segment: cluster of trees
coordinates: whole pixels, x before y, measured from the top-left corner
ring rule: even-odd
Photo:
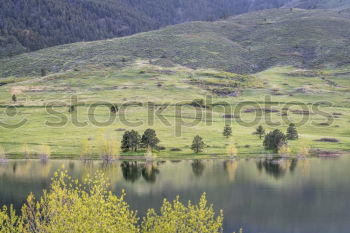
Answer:
[[[158,145],[160,141],[157,136],[155,130],[151,129],[146,129],[148,130],[145,130],[142,136],[136,131],[135,130],[127,131],[124,133],[121,144],[121,148],[124,152],[128,152],[130,151],[135,152],[139,150],[137,149],[143,148],[147,149],[149,148],[154,149],[158,149]]]
[[[295,124],[291,123],[287,129],[287,133],[285,135],[281,130],[277,129],[276,129],[266,134],[264,139],[263,144],[266,150],[271,150],[277,152],[282,148],[288,146],[288,140],[296,140],[299,138],[297,130]],[[260,138],[265,134],[265,131],[262,126],[259,126],[256,131],[256,134],[258,134]]]
[[[280,7],[290,0],[222,0],[218,1],[206,0],[188,0],[184,1],[174,0],[116,0],[112,1],[106,0],[1,0],[0,4],[0,56],[8,56],[56,45],[80,41],[88,41],[128,35],[139,32],[158,28],[167,25],[196,20],[214,20],[254,10]]]
[[[12,206],[0,208],[0,232],[32,233],[41,232],[90,232],[143,233],[202,232],[211,233],[222,232],[223,213],[216,214],[212,206],[208,205],[205,194],[202,195],[198,204],[191,204],[185,205],[181,203],[178,196],[172,203],[165,199],[159,213],[153,209],[149,209],[145,217],[140,222],[136,212],[132,211],[125,199],[125,191],[119,196],[112,194],[108,182],[101,172],[92,177],[89,177],[82,182],[80,182],[67,175],[67,171],[60,171],[55,173],[50,189],[44,192],[42,197],[38,200],[35,199],[33,193],[29,195],[26,202],[21,209],[21,214],[18,216]]]

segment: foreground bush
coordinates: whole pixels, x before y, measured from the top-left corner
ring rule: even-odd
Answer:
[[[118,197],[111,193],[109,189],[109,184],[102,174],[98,174],[93,177],[89,177],[80,182],[74,180],[63,171],[58,171],[54,177],[50,189],[44,192],[40,200],[36,201],[32,194],[28,196],[27,203],[22,207],[21,216],[16,215],[12,207],[8,208],[4,207],[0,211],[0,232],[9,233],[13,233],[17,232],[22,233],[60,233],[64,232],[85,233],[103,232],[124,233],[142,232],[153,233],[159,232],[164,233],[200,232],[207,233],[222,232],[223,213],[216,217],[212,206],[207,206],[207,201],[205,195],[202,196],[198,205],[194,205],[190,203],[186,206],[181,203],[178,198],[172,203],[164,201],[159,216],[153,208],[149,210],[141,225],[138,225],[138,218],[135,212],[130,210],[129,205],[124,201],[125,193]]]

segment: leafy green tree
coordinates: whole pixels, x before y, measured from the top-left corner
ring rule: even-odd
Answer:
[[[155,130],[151,129],[147,129],[142,136],[141,141],[141,145],[143,148],[147,148],[150,147],[152,149],[157,148],[158,144],[160,141],[157,136]]]
[[[291,123],[287,129],[287,139],[290,140],[297,140],[299,137],[295,124]]]
[[[263,126],[260,125],[256,130],[255,134],[257,134],[258,135],[261,140],[262,138],[265,134],[265,128],[264,130]]]
[[[12,100],[15,104],[17,102],[17,98],[15,94],[13,94],[12,96]]]
[[[126,131],[123,136],[121,144],[121,148],[123,152],[127,152],[132,151],[136,152],[140,146],[141,138],[141,137],[137,131],[132,130],[130,131]]]
[[[276,152],[281,148],[284,146],[288,145],[288,143],[286,135],[282,132],[279,130],[277,129],[267,134],[265,137],[263,144],[266,150],[272,150]]]
[[[228,137],[232,136],[232,127],[228,125],[227,125],[224,127],[223,134],[226,138],[230,138]]]
[[[202,152],[205,146],[205,143],[203,141],[202,137],[201,137],[197,135],[198,136],[195,136],[192,143],[191,148],[195,153],[199,153]]]

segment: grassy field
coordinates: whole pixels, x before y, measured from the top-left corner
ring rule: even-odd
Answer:
[[[225,124],[231,124],[233,129],[233,139],[240,156],[262,155],[268,153],[263,149],[262,142],[253,132],[258,125],[263,125],[268,131],[277,128],[285,131],[290,121],[298,123],[304,119],[303,123],[298,128],[300,139],[289,143],[292,151],[297,152],[301,145],[308,145],[312,148],[327,151],[350,151],[350,85],[348,81],[349,72],[347,68],[327,70],[300,70],[289,67],[277,67],[252,75],[240,75],[212,70],[192,69],[180,66],[169,68],[153,65],[149,65],[147,61],[137,60],[133,65],[120,69],[97,69],[93,67],[84,71],[71,71],[50,75],[40,78],[31,78],[0,86],[0,123],[15,124],[26,118],[26,122],[22,127],[14,128],[0,127],[0,144],[11,158],[23,157],[24,144],[34,155],[40,152],[41,145],[50,145],[53,157],[79,158],[82,141],[89,139],[92,145],[94,153],[93,157],[98,157],[98,144],[101,137],[110,139],[118,145],[125,130],[135,129],[141,133],[148,128],[155,129],[164,149],[155,153],[162,158],[189,158],[194,156],[201,158],[227,155],[227,145],[231,143],[231,139],[226,139],[222,134]],[[190,148],[192,140],[195,135],[202,136],[207,145],[203,153],[194,155]],[[112,120],[106,124],[111,116],[108,106],[100,105],[94,109],[91,105],[102,101],[118,105],[120,110]],[[76,96],[78,101],[75,113],[68,113],[68,107],[71,103],[72,97]],[[196,99],[203,99],[208,108],[199,108],[190,105]],[[337,138],[338,143],[316,141],[322,138]],[[143,151],[124,154],[126,156],[143,155]],[[52,110],[56,111],[55,115],[49,114],[46,106],[52,106]],[[47,123],[63,123],[58,126],[48,126]],[[12,97],[15,93],[18,102],[13,103]],[[87,125],[76,125],[76,121]]]

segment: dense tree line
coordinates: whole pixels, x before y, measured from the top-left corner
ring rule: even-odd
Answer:
[[[216,1],[208,0],[1,0],[0,5],[0,57],[13,55],[56,45],[82,41],[90,41],[128,35],[139,32],[158,28],[162,26],[195,20],[214,20],[253,10],[280,7],[289,0],[220,0]]]

